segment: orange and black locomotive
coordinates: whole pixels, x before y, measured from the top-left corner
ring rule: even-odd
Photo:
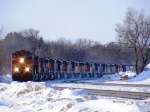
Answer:
[[[33,68],[35,64],[36,66],[38,61],[36,60],[34,60],[34,54],[31,53],[31,52],[23,50],[19,51],[15,51],[13,54],[12,52],[12,78],[14,81],[18,80],[16,81],[20,80],[19,81],[23,80],[21,81],[28,80],[32,80],[33,78]]]
[[[87,78],[99,78],[103,76],[104,75],[117,73],[117,72],[121,71],[126,72],[124,71],[129,70],[133,67],[132,66],[113,64],[99,63],[87,62],[69,61],[58,60],[42,57],[35,55],[35,54],[25,50],[21,50],[13,52],[11,57],[12,59],[12,79],[15,81],[37,81],[46,80],[63,79],[78,78],[82,79]]]

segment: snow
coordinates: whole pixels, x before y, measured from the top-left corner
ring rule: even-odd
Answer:
[[[88,111],[91,112],[95,111],[100,112],[108,112],[106,111],[115,112],[131,112],[129,111],[135,112],[139,112],[146,111],[150,110],[150,99],[144,100],[143,100],[121,99],[105,97],[92,95],[87,91],[83,89],[74,89],[76,90],[70,89],[65,89],[61,91],[60,91],[55,88],[51,86],[47,87],[44,83],[40,82],[22,82],[24,83],[17,82],[13,82],[10,84],[6,84],[5,87],[1,86],[0,93],[1,94],[0,99],[0,111],[7,112],[35,112],[45,112],[49,111],[54,112],[84,112]],[[0,85],[5,85],[3,84],[5,83],[1,83]]]
[[[146,112],[150,111],[150,98],[145,100],[141,100],[122,98],[116,97],[98,96],[90,94],[85,88],[101,89],[126,91],[149,92],[150,92],[150,88],[148,87],[132,87],[106,86],[98,85],[86,84],[86,82],[105,83],[109,83],[142,84],[150,84],[150,66],[148,66],[142,73],[137,75],[133,72],[118,73],[124,75],[129,75],[127,76],[131,78],[130,79],[125,81],[119,81],[120,77],[118,74],[112,75],[107,75],[100,79],[88,80],[82,80],[83,84],[67,83],[62,83],[64,82],[58,80],[54,81],[36,82],[29,81],[27,82],[22,82],[12,81],[10,75],[1,76],[0,79],[0,112],[49,112],[47,111],[54,112]],[[59,86],[68,87],[68,88],[63,90],[59,90],[55,87]],[[79,88],[77,89],[70,89],[74,87]]]
[[[128,76],[128,78],[133,78],[136,74],[136,73],[131,71],[128,71],[124,72],[119,72],[119,75],[122,76]]]
[[[143,71],[141,74],[137,75],[138,76],[131,80],[134,81],[144,81],[146,83],[150,81],[149,79],[150,75],[150,69],[146,69],[148,70]]]
[[[12,81],[11,75],[4,75],[0,77],[0,82],[9,83],[13,82]]]

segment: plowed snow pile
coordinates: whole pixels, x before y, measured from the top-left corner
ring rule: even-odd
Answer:
[[[133,79],[131,80],[135,82],[136,81],[144,81],[145,83],[148,82],[149,84],[150,80],[150,69],[148,69],[139,74]]]
[[[136,76],[136,77],[130,80],[129,81],[133,83],[147,84],[149,84],[150,86],[150,64],[148,64],[145,68],[145,70],[139,74],[137,75]]]
[[[10,75],[4,75],[0,76],[0,82],[5,83],[11,83],[12,81],[12,79]]]
[[[49,112],[47,111],[54,112],[104,112],[108,111],[113,112],[128,112],[132,111],[133,112],[139,112],[146,111],[150,110],[150,99],[141,101],[139,100],[131,100],[116,98],[110,98],[98,97],[94,95],[89,94],[89,92],[85,90],[81,89],[74,89],[76,90],[70,89],[65,89],[61,91],[60,91],[53,87],[49,86],[49,87],[45,86],[45,84],[41,82],[22,82],[24,83],[17,82],[13,82],[10,84],[0,83],[0,112]]]

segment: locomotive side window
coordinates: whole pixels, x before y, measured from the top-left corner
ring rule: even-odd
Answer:
[[[29,59],[32,59],[32,54],[26,54],[25,57]]]
[[[13,57],[14,59],[20,57],[20,54],[18,53],[13,53],[12,55],[12,59]]]
[[[12,58],[17,58],[17,56],[18,55],[14,54],[13,53]]]

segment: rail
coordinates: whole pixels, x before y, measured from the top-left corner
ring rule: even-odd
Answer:
[[[150,98],[150,93],[142,92],[135,92],[125,91],[111,90],[106,90],[92,89],[84,89],[88,91],[89,91],[90,94],[96,95],[109,96],[118,97],[125,98],[136,99],[140,99],[141,100]],[[66,89],[68,87],[55,87],[58,88],[60,90]],[[78,88],[71,88],[74,89],[80,89]]]

